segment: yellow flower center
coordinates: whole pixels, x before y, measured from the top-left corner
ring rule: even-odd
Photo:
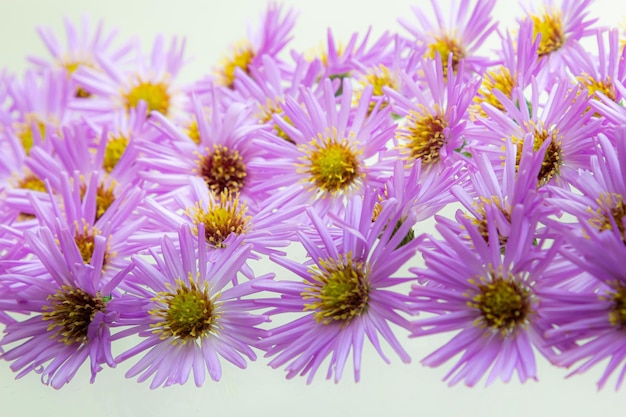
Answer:
[[[45,124],[39,120],[37,120],[35,116],[31,116],[26,118],[26,122],[18,124],[17,131],[16,133],[21,142],[26,155],[29,155],[31,150],[34,145],[34,133],[32,129],[32,121],[34,121],[39,131],[41,139],[43,140],[45,136],[46,128]]]
[[[440,158],[440,150],[445,143],[446,139],[444,131],[447,128],[448,124],[444,117],[440,113],[430,114],[421,114],[411,110],[406,120],[404,128],[398,129],[396,135],[399,140],[402,147],[407,150],[410,158],[415,159],[421,159],[422,164],[430,164],[438,162]]]
[[[193,120],[189,125],[186,130],[187,135],[192,141],[198,145],[201,143],[201,138],[197,120]]]
[[[481,278],[482,283],[477,285],[478,289],[478,293],[467,303],[471,307],[480,310],[482,321],[478,324],[487,326],[500,331],[504,334],[510,333],[519,325],[523,324],[531,312],[530,294],[528,290],[518,283],[511,277],[505,279],[498,275],[494,276],[493,273],[488,281]]]
[[[44,311],[41,318],[45,321],[51,321],[46,331],[52,331],[56,329],[55,334],[50,338],[56,338],[67,345],[78,343],[85,343],[88,339],[88,327],[98,311],[103,311],[105,306],[105,300],[100,295],[92,296],[81,289],[64,285],[54,294],[48,296],[49,304],[42,307]]]
[[[622,195],[614,193],[602,193],[596,200],[599,206],[597,210],[593,213],[594,217],[589,220],[590,224],[602,231],[614,229],[611,222],[612,218],[624,240],[626,237],[623,220],[626,215],[626,207],[624,203],[624,198]]]
[[[247,207],[244,202],[240,202],[238,194],[231,194],[226,191],[219,194],[219,201],[216,202],[210,201],[207,211],[198,205],[192,209],[190,215],[196,225],[200,224],[204,225],[206,241],[216,247],[223,247],[223,241],[232,234],[240,235],[246,233],[250,226],[249,223],[251,217],[246,215],[247,211]]]
[[[343,325],[348,324],[352,319],[361,315],[367,311],[369,299],[370,285],[368,275],[365,264],[361,262],[354,262],[350,253],[335,259],[320,261],[320,268],[316,267],[310,270],[312,281],[305,281],[309,285],[301,295],[305,300],[311,300],[311,303],[305,304],[304,311],[315,310],[314,317],[318,323],[327,324],[334,322],[339,322]]]
[[[604,80],[597,80],[591,76],[587,74],[583,74],[582,76],[576,77],[578,81],[587,88],[588,98],[592,97],[595,99],[599,100],[599,96],[596,94],[599,92],[603,94],[613,101],[617,101],[617,94],[615,86],[610,77]]]
[[[453,71],[455,74],[461,61],[465,56],[465,52],[460,42],[459,41],[444,34],[445,35],[435,37],[435,41],[427,46],[427,50],[424,57],[431,59],[435,59],[438,53],[441,59],[444,78],[447,77],[448,65],[448,60],[451,53],[452,55],[452,65]]]
[[[105,148],[104,156],[103,161],[103,169],[108,173],[112,172],[115,167],[121,158],[127,147],[129,140],[124,136],[118,136],[116,137],[110,137]]]
[[[551,141],[546,150],[543,159],[541,168],[538,174],[538,181],[539,185],[545,185],[555,176],[559,174],[561,165],[563,164],[563,159],[560,136],[555,128],[549,131],[542,127],[536,127],[533,134],[533,150],[537,152],[549,137]],[[523,146],[523,140],[513,137],[514,143],[517,143],[516,165],[516,169],[519,169],[519,164],[521,159]]]
[[[610,311],[609,316],[610,323],[614,326],[622,328],[626,325],[626,287],[619,283],[614,283],[615,291],[609,296],[613,304],[612,310]]]
[[[377,98],[384,97],[385,94],[382,88],[387,87],[393,89],[397,89],[398,85],[395,78],[387,67],[381,64],[377,67],[370,69],[359,82],[363,88],[369,85],[373,87],[372,94],[372,98]],[[358,91],[355,98],[355,102],[359,103],[362,93],[363,92]],[[371,113],[377,102],[372,101],[369,106],[369,110]],[[383,101],[381,108],[387,105],[387,103]]]
[[[474,109],[479,115],[484,117],[486,114],[480,106],[483,103],[488,103],[500,110],[505,111],[504,105],[500,101],[493,93],[494,90],[498,90],[503,93],[506,97],[511,98],[513,90],[517,84],[516,80],[511,74],[508,68],[501,66],[499,68],[493,71],[489,71],[484,74],[481,86],[476,97],[474,99],[475,105]]]
[[[43,181],[33,174],[30,174],[19,180],[17,184],[17,188],[36,191],[42,192],[46,192],[46,187],[44,181]]]
[[[261,111],[258,117],[260,122],[264,124],[272,123],[275,134],[279,137],[290,143],[295,144],[295,141],[289,137],[289,136],[280,126],[273,122],[273,114],[282,115],[283,120],[293,126],[291,119],[286,115],[283,112],[280,102],[275,102],[269,99],[265,107],[262,107]]]
[[[168,85],[164,82],[139,81],[132,89],[124,94],[125,106],[128,111],[136,107],[141,100],[146,102],[148,115],[152,111],[157,111],[166,116],[167,116],[170,105],[171,98],[168,89]]]
[[[561,48],[565,41],[565,35],[563,31],[563,27],[560,13],[557,11],[551,14],[546,11],[540,16],[531,16],[534,26],[534,33],[533,37],[536,38],[539,33],[541,36],[538,52],[539,57],[545,56]]]
[[[224,58],[222,61],[222,67],[218,74],[220,78],[222,85],[232,89],[234,87],[235,75],[235,70],[239,68],[249,75],[249,66],[254,58],[255,57],[255,53],[251,46],[247,41],[233,47],[232,57],[228,58]]]
[[[357,157],[358,153],[351,149],[350,144],[345,139],[340,142],[333,138],[323,138],[320,134],[319,141],[313,140],[309,146],[303,146],[306,154],[302,172],[309,174],[309,180],[316,188],[325,192],[334,194],[345,190],[354,184],[361,175],[359,161]]]
[[[216,193],[220,193],[226,191],[233,193],[239,192],[244,186],[247,175],[247,169],[242,157],[237,150],[231,149],[223,145],[214,145],[212,152],[208,151],[206,155],[201,156],[198,162],[199,166],[199,175],[204,178],[210,190]]]
[[[161,339],[174,338],[176,343],[183,343],[207,336],[211,332],[217,330],[216,323],[218,317],[214,300],[210,299],[208,282],[199,285],[190,277],[189,286],[181,280],[177,281],[176,288],[171,292],[159,292],[152,300],[158,305],[148,312],[162,321],[150,325],[155,332],[161,334]]]

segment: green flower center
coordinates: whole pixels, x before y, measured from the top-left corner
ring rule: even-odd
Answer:
[[[524,323],[531,311],[530,297],[529,290],[523,287],[512,279],[504,279],[500,277],[495,277],[492,281],[478,285],[478,294],[467,304],[471,307],[476,308],[480,311],[484,323],[488,326],[506,333],[512,331],[519,325]]]
[[[365,265],[360,262],[353,262],[351,253],[336,259],[331,259],[320,262],[320,267],[311,270],[311,281],[305,281],[312,286],[306,288],[302,295],[303,299],[312,301],[304,306],[304,310],[315,310],[314,317],[318,323],[327,324],[334,322],[339,322],[346,325],[355,317],[362,315],[368,308],[370,285]]]
[[[179,280],[175,292],[160,292],[152,299],[160,306],[151,310],[150,314],[161,319],[161,321],[151,326],[161,333],[161,339],[175,337],[184,344],[190,340],[203,337],[215,329],[215,322],[217,318],[214,302],[210,298],[206,281],[201,287],[191,279],[189,285]]]

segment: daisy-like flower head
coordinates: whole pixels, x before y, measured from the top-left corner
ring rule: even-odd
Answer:
[[[345,198],[355,193],[362,193],[365,185],[371,182],[380,184],[380,178],[388,177],[392,169],[386,145],[390,138],[393,125],[389,123],[387,108],[380,110],[376,107],[370,111],[371,86],[365,89],[356,108],[352,107],[352,87],[348,80],[343,81],[343,92],[338,99],[335,95],[335,90],[330,80],[326,79],[323,86],[323,95],[319,99],[314,92],[308,89],[302,92],[304,106],[288,96],[283,107],[283,116],[275,115],[274,119],[277,124],[296,144],[292,147],[284,147],[284,140],[265,132],[263,139],[256,142],[257,147],[266,151],[266,158],[254,162],[255,167],[265,172],[264,180],[256,182],[252,187],[256,192],[267,193],[281,190],[298,195],[297,202],[313,204],[318,210],[343,211]],[[371,158],[378,160],[375,164],[365,162]],[[289,187],[299,182],[301,187]]]
[[[106,250],[106,239],[102,236],[95,236],[93,262],[88,265],[83,262],[80,250],[70,230],[59,225],[52,230],[44,226],[36,233],[26,232],[26,240],[33,254],[44,267],[43,272],[33,275],[8,270],[2,277],[0,286],[8,289],[1,294],[0,305],[4,312],[32,315],[25,320],[17,320],[7,324],[0,345],[4,350],[0,357],[12,363],[11,368],[19,378],[33,371],[41,374],[42,382],[58,389],[71,380],[85,361],[90,363],[92,384],[103,363],[115,367],[111,350],[111,338],[109,327],[116,318],[118,313],[109,308],[108,301],[117,295],[116,286],[128,271],[123,271],[111,277],[103,277],[102,271]]]
[[[597,30],[596,35],[598,56],[594,56],[577,42],[573,43],[568,54],[563,57],[573,75],[578,83],[585,87],[588,96],[596,101],[599,97],[598,93],[604,94],[604,98],[619,103],[624,97],[622,92],[616,88],[616,81],[622,85],[626,82],[626,52],[619,46],[618,31],[614,29],[609,31]]]
[[[540,42],[538,50],[539,57],[548,60],[542,72],[551,77],[556,73],[562,73],[562,59],[569,51],[572,45],[584,37],[593,34],[592,26],[598,19],[588,19],[589,7],[593,0],[548,0],[540,5],[530,4],[524,7],[526,16],[522,19],[527,19],[533,22],[533,31],[535,39],[540,36]]]
[[[136,248],[137,251],[158,246],[162,237],[166,235],[173,239],[181,225],[187,225],[195,235],[199,235],[201,227],[207,248],[211,250],[227,248],[233,244],[250,244],[253,258],[258,258],[258,254],[272,254],[285,255],[277,249],[286,246],[294,239],[294,230],[289,226],[291,219],[302,213],[303,207],[293,205],[281,198],[275,198],[263,202],[260,206],[250,205],[236,193],[231,193],[226,190],[219,193],[207,192],[206,185],[201,178],[190,178],[190,193],[177,196],[174,204],[165,207],[149,197],[139,209],[146,219],[127,244]],[[252,272],[247,266],[243,271],[247,276],[252,277]]]
[[[561,188],[551,187],[552,196],[551,203],[574,216],[577,222],[568,225],[574,233],[585,236],[607,233],[611,233],[622,239],[626,244],[626,171],[622,168],[626,162],[626,129],[622,127],[613,133],[614,146],[606,135],[600,134],[594,143],[598,143],[597,154],[591,157],[590,171],[580,172],[579,176],[574,178],[572,182],[577,191]]]
[[[184,190],[188,190],[190,177],[199,177],[205,181],[207,190],[218,194],[225,191],[232,194],[240,193],[242,200],[255,201],[263,196],[250,188],[258,173],[251,166],[251,161],[264,152],[252,144],[253,135],[258,134],[259,125],[251,116],[251,108],[241,103],[232,103],[223,110],[215,94],[210,109],[203,109],[199,100],[193,99],[194,114],[197,126],[198,144],[190,137],[190,133],[175,125],[160,114],[153,114],[154,125],[162,132],[161,141],[143,142],[139,148],[142,156],[138,162],[142,171],[141,176],[145,178],[151,191],[156,194],[156,199],[164,202]]]
[[[234,45],[228,57],[223,58],[221,65],[216,71],[218,84],[232,89],[236,78],[236,70],[239,69],[246,73],[250,74],[250,68],[261,66],[263,56],[267,55],[278,60],[278,55],[291,39],[291,32],[295,23],[296,14],[292,10],[288,10],[284,14],[282,6],[270,1],[263,17],[261,27],[249,30],[248,39]]]
[[[244,298],[257,292],[248,282],[232,285],[249,255],[251,246],[235,244],[228,247],[215,258],[209,258],[208,250],[201,225],[199,236],[194,236],[189,226],[183,225],[178,232],[178,244],[174,244],[170,238],[164,237],[161,243],[162,257],[152,253],[153,263],[142,257],[133,257],[135,267],[128,279],[131,287],[124,297],[110,302],[119,307],[120,317],[118,325],[128,327],[114,337],[119,338],[135,334],[139,335],[143,340],[117,357],[115,361],[120,362],[139,354],[144,354],[125,374],[129,378],[139,375],[139,383],[152,377],[151,388],[176,384],[184,384],[192,373],[196,386],[204,384],[207,372],[214,381],[221,379],[222,371],[219,356],[240,368],[245,368],[248,360],[256,360],[256,355],[250,346],[258,342],[265,332],[256,327],[267,320],[266,316],[251,313],[256,307],[254,302]],[[271,275],[255,277],[255,282],[261,283],[271,279]]]
[[[540,38],[536,38],[533,33],[533,23],[528,20],[523,20],[515,37],[508,31],[502,40],[502,63],[486,71],[482,76],[482,82],[478,92],[474,99],[475,104],[474,109],[481,116],[486,116],[485,112],[480,109],[480,103],[487,102],[501,110],[505,110],[503,106],[493,93],[494,89],[498,90],[507,97],[511,98],[515,86],[523,89],[530,84],[531,80],[541,69],[545,61],[539,59],[538,52]]]
[[[559,244],[555,241],[548,250],[543,240],[535,241],[537,215],[525,214],[523,206],[515,206],[512,211],[511,235],[517,238],[507,240],[505,252],[502,253],[495,221],[488,221],[488,242],[474,224],[459,212],[455,218],[465,229],[472,242],[469,246],[459,234],[440,223],[436,226],[444,241],[433,241],[436,250],[423,252],[426,268],[413,270],[424,284],[414,286],[411,295],[414,299],[415,312],[429,315],[414,322],[413,336],[422,336],[460,330],[450,341],[422,360],[425,365],[435,367],[457,358],[456,363],[444,378],[451,385],[464,381],[466,385],[473,386],[487,374],[487,385],[498,378],[506,382],[517,372],[521,382],[537,378],[534,349],[542,349],[541,338],[542,330],[535,322],[539,313],[539,303],[533,287],[541,281],[543,272],[553,259]],[[496,214],[493,206],[487,206],[485,212],[488,217]]]
[[[446,77],[440,60],[423,60],[421,67],[425,76],[421,82],[412,81],[407,74],[401,74],[404,85],[405,94],[385,89],[393,101],[393,111],[404,118],[396,130],[396,138],[397,144],[405,160],[410,163],[421,159],[422,169],[435,173],[444,167],[449,166],[464,156],[461,152],[467,144],[464,133],[467,120],[466,113],[478,87],[476,82],[463,82],[464,65],[462,63],[457,69],[457,73],[451,73]],[[452,62],[450,57],[447,67],[452,68]]]
[[[543,152],[542,166],[538,174],[538,185],[542,186],[549,183],[564,185],[576,175],[578,169],[588,169],[590,156],[593,148],[592,139],[599,131],[601,120],[592,118],[592,113],[586,110],[589,104],[586,94],[581,94],[578,88],[571,88],[571,84],[563,82],[555,84],[548,92],[544,102],[537,82],[533,81],[530,98],[526,99],[520,88],[516,88],[511,99],[494,89],[494,93],[505,109],[506,114],[487,103],[483,103],[483,109],[488,116],[477,121],[479,128],[469,135],[483,141],[476,148],[489,154],[493,165],[498,167],[502,154],[502,142],[509,138],[518,146],[518,161],[521,157],[524,141],[532,141],[534,152]],[[548,140],[550,145],[542,147]]]
[[[28,155],[34,145],[47,146],[45,139],[70,122],[72,115],[68,107],[71,96],[70,84],[62,72],[50,70],[40,73],[30,70],[24,74],[23,82],[13,80],[9,83],[7,92],[11,103],[10,110],[13,118],[12,122],[6,124],[6,133],[17,137],[22,146],[22,153]]]
[[[485,40],[496,28],[497,24],[491,22],[491,14],[496,0],[478,1],[473,5],[471,0],[453,1],[449,9],[451,11],[447,18],[437,1],[431,0],[436,19],[432,20],[416,5],[411,8],[418,22],[414,23],[402,17],[398,20],[401,26],[411,33],[420,46],[426,46],[425,58],[440,60],[444,67],[444,77],[448,74],[447,64],[449,56],[452,56],[452,70],[456,72],[460,63],[464,62],[467,69],[465,75],[466,81],[475,73],[482,73],[490,61],[486,58],[475,54]]]
[[[523,212],[539,214],[541,219],[555,211],[545,204],[543,193],[537,192],[537,177],[542,167],[543,153],[550,143],[544,143],[539,151],[535,152],[531,141],[526,141],[523,145],[520,156],[518,147],[509,137],[505,144],[504,161],[502,167],[494,167],[492,162],[485,153],[475,152],[472,161],[472,165],[468,167],[469,177],[469,183],[462,186],[458,185],[453,186],[451,191],[456,200],[462,204],[467,211],[467,215],[487,242],[489,238],[487,220],[495,221],[501,250],[505,250],[508,239],[512,237],[511,233],[512,213],[513,208],[519,206],[523,208]],[[453,220],[447,223],[447,227],[465,236],[465,232],[461,226]],[[485,206],[491,206],[492,216],[486,216]]]
[[[73,107],[89,114],[97,121],[110,121],[110,115],[119,110],[125,110],[129,112],[142,101],[146,102],[147,114],[155,111],[174,119],[178,118],[186,98],[183,92],[176,86],[175,79],[180,70],[185,63],[183,56],[185,41],[179,42],[175,37],[171,41],[168,48],[162,35],[155,39],[150,56],[145,56],[139,50],[132,69],[121,68],[105,56],[97,56],[101,71],[86,66],[78,69],[73,76],[74,80],[93,95],[90,100],[73,101]]]
[[[99,70],[97,56],[102,56],[119,65],[134,47],[134,42],[127,41],[120,47],[114,47],[118,30],[105,30],[101,20],[94,25],[86,14],[81,20],[80,25],[75,24],[68,19],[64,19],[64,24],[66,39],[66,45],[59,41],[51,28],[38,26],[37,31],[52,58],[52,62],[44,58],[38,57],[29,57],[29,61],[42,70],[55,69],[62,68],[68,78],[75,73],[78,68],[87,67]],[[79,98],[85,98],[90,96],[90,92],[80,87],[75,87],[75,96]]]
[[[66,174],[62,175],[58,194],[49,193],[48,201],[42,201],[34,196],[29,196],[36,218],[41,225],[53,231],[58,225],[72,235],[81,257],[83,263],[99,270],[108,278],[127,266],[131,254],[126,243],[143,219],[136,214],[136,210],[143,198],[144,192],[140,189],[130,186],[120,191],[119,195],[114,196],[99,184],[97,173],[93,173],[86,179],[76,172],[71,178]],[[41,269],[40,263],[34,261],[22,263],[27,270],[36,270]],[[103,247],[98,247],[95,242],[101,239],[105,242]],[[99,251],[103,251],[102,257],[96,256]]]
[[[248,102],[253,99],[257,104],[259,109],[255,112],[258,122],[264,124],[272,130],[276,135],[293,144],[293,140],[273,121],[273,114],[283,114],[282,107],[286,97],[291,97],[300,102],[300,94],[303,86],[307,88],[314,88],[318,80],[319,66],[319,61],[310,62],[301,57],[297,59],[295,67],[288,75],[282,74],[278,62],[266,54],[262,58],[262,67],[250,67],[250,75],[240,70],[237,71],[237,78],[235,82],[236,89],[241,95],[241,102]]]
[[[354,377],[357,382],[360,378],[362,349],[366,337],[370,340],[383,359],[388,362],[380,346],[379,335],[385,340],[404,362],[410,362],[410,357],[393,333],[391,325],[406,327],[409,322],[404,316],[407,298],[390,288],[407,280],[397,276],[398,269],[414,255],[419,238],[401,245],[413,223],[413,218],[404,219],[396,200],[388,200],[373,223],[372,214],[375,202],[374,194],[366,193],[364,197],[356,196],[350,199],[344,217],[336,223],[342,235],[338,241],[333,239],[331,229],[312,209],[306,210],[315,228],[311,235],[299,231],[299,238],[311,259],[303,265],[284,257],[270,257],[273,261],[295,274],[296,280],[253,283],[254,288],[278,293],[281,297],[256,300],[259,305],[272,308],[271,313],[296,313],[301,315],[288,323],[270,330],[270,335],[258,344],[272,359],[269,364],[273,368],[286,366],[287,378],[308,374],[307,383],[311,382],[321,365],[330,357],[326,379],[333,377],[336,382],[341,379],[351,350],[353,354]]]
[[[571,264],[577,266],[578,275],[564,275],[551,288],[547,288],[541,292],[543,310],[542,323],[546,329],[546,342],[557,347],[560,354],[551,361],[555,364],[572,370],[568,376],[582,373],[596,366],[605,367],[597,384],[599,389],[603,388],[608,381],[617,371],[616,390],[620,388],[626,375],[626,354],[624,347],[626,340],[626,276],[623,266],[623,261],[626,254],[626,246],[620,233],[595,233],[584,237],[573,231],[564,231],[568,245],[563,247],[562,253]],[[582,287],[580,281],[593,281]],[[562,347],[564,341],[570,342]],[[574,288],[571,283],[577,284]]]

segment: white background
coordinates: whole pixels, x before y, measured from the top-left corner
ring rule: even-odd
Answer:
[[[403,364],[388,351],[393,363],[387,366],[371,349],[366,351],[363,360],[362,381],[355,385],[348,370],[339,384],[319,378],[308,387],[303,378],[287,381],[282,370],[271,370],[262,358],[243,371],[224,363],[223,380],[217,383],[209,381],[200,390],[192,384],[151,391],[147,385],[123,378],[126,365],[100,372],[94,385],[88,384],[89,374],[84,368],[68,386],[57,392],[41,383],[35,373],[16,381],[6,362],[0,362],[0,415],[7,417],[45,415],[70,417],[79,416],[292,416],[385,416],[408,415],[435,416],[569,416],[624,415],[626,411],[626,393],[614,392],[610,384],[601,392],[596,391],[595,383],[599,377],[602,364],[586,375],[564,380],[566,373],[540,360],[539,367],[540,382],[497,384],[487,388],[458,386],[450,388],[440,381],[450,365],[437,369],[423,368],[418,361],[448,339],[444,337],[407,341],[405,346],[415,358],[411,365]],[[35,31],[35,25],[51,26],[62,40],[62,17],[67,16],[75,20],[84,12],[104,20],[107,28],[118,27],[122,37],[137,35],[148,48],[157,33],[187,37],[187,56],[194,60],[182,73],[184,81],[191,81],[211,71],[230,45],[246,35],[246,23],[257,21],[266,2],[253,0],[205,1],[184,0],[28,1],[0,0],[0,67],[18,74],[26,68],[25,55],[46,56],[46,52]],[[409,16],[411,2],[403,0],[345,2],[337,0],[285,1],[300,11],[292,47],[302,50],[317,47],[325,40],[326,28],[332,27],[338,39],[346,39],[354,31],[363,31],[371,24],[376,35],[385,30],[402,31],[396,23],[397,16]],[[591,10],[604,24],[615,25],[623,19],[626,9],[617,2],[597,0]],[[499,1],[494,16],[506,26],[523,10],[514,2]],[[259,272],[273,270],[272,265],[260,264]],[[421,2],[429,10],[430,2]]]

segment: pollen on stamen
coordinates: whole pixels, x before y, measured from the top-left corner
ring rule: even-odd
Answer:
[[[251,217],[247,215],[247,207],[245,203],[240,201],[238,193],[232,194],[225,191],[220,193],[216,202],[210,201],[207,209],[202,208],[199,204],[189,210],[189,215],[193,220],[196,225],[203,224],[206,242],[216,247],[224,247],[224,242],[231,234],[240,235],[245,233],[249,230]]]
[[[125,109],[130,112],[131,109],[136,108],[141,100],[145,101],[148,115],[152,111],[157,111],[164,115],[168,114],[171,99],[167,83],[163,81],[157,82],[138,80],[138,82],[128,91],[123,94]]]
[[[116,197],[114,192],[116,185],[115,183],[107,186],[105,183],[99,183],[96,192],[96,212],[95,221],[99,220],[113,203],[115,201]],[[80,191],[81,201],[84,197],[86,192],[86,184],[81,184]]]
[[[399,141],[403,151],[407,152],[410,159],[421,159],[423,165],[437,163],[440,159],[440,150],[444,145],[446,140],[445,129],[449,126],[445,117],[437,112],[433,114],[422,114],[415,111],[411,110],[405,121],[405,125],[397,130],[396,137]]]
[[[246,182],[247,172],[247,168],[240,153],[236,149],[231,149],[223,145],[214,145],[212,151],[208,149],[206,155],[202,155],[198,161],[198,173],[205,181],[210,190],[217,194],[226,191],[233,193],[240,192],[243,188]]]
[[[95,248],[95,236],[101,233],[100,231],[85,224],[82,228],[78,228],[74,236],[74,239],[82,259],[85,264],[91,264],[93,255]],[[105,252],[103,262],[103,268],[105,268],[108,262],[108,252]]]
[[[292,121],[288,116],[284,114],[279,100],[274,101],[269,99],[268,98],[267,103],[264,107],[262,106],[258,116],[259,121],[263,124],[270,124],[273,128],[276,135],[277,136],[292,144],[295,144],[295,141],[277,124],[273,122],[273,115],[280,115],[284,121],[292,125]]]
[[[354,261],[349,253],[336,259],[328,259],[320,262],[320,268],[316,267],[310,270],[311,279],[305,282],[309,285],[301,295],[304,300],[311,300],[304,307],[304,311],[314,311],[313,316],[317,322],[326,325],[333,323],[344,325],[350,324],[351,320],[364,314],[368,308],[370,288],[367,266],[362,262]]]
[[[435,41],[427,46],[427,50],[424,57],[431,59],[435,59],[438,53],[441,60],[444,77],[447,77],[448,65],[448,60],[451,53],[452,55],[452,68],[454,73],[457,72],[459,64],[465,57],[465,53],[464,49],[459,41],[446,35],[435,37]]]
[[[358,158],[359,152],[352,149],[349,143],[346,139],[340,141],[334,138],[319,135],[318,139],[312,141],[307,145],[302,145],[306,155],[302,158],[304,163],[299,165],[298,171],[307,174],[308,178],[307,180],[313,188],[333,195],[339,192],[345,191],[354,185],[361,176],[361,166]]]
[[[624,226],[624,220],[626,217],[626,206],[624,203],[624,196],[616,193],[602,193],[596,200],[599,206],[595,212],[592,212],[594,216],[589,220],[590,224],[601,231],[613,230],[613,222],[618,229],[623,240],[626,242],[626,229]]]
[[[588,74],[584,74],[576,78],[587,90],[587,94],[588,98],[592,98],[599,100],[600,98],[597,93],[599,92],[601,93],[611,100],[615,102],[617,101],[617,93],[615,85],[611,79],[611,77],[607,77],[606,79],[602,80],[598,80]]]
[[[46,330],[55,332],[50,338],[54,338],[67,345],[78,343],[84,343],[88,341],[88,328],[98,311],[104,311],[105,305],[105,300],[100,294],[92,295],[81,289],[64,285],[54,294],[48,296],[49,304],[42,307],[43,311],[42,320],[51,322]]]
[[[214,299],[209,295],[209,287],[206,281],[199,285],[193,278],[189,276],[189,284],[177,279],[176,287],[169,291],[159,292],[152,300],[157,306],[148,312],[161,321],[151,324],[154,333],[160,333],[161,340],[173,338],[173,343],[186,343],[206,336],[217,331],[217,321],[219,317]]]
[[[550,14],[547,10],[541,15],[532,15],[531,17],[534,26],[533,33],[533,38],[536,39],[537,35],[541,33],[541,37],[537,53],[539,57],[544,57],[560,49],[565,44],[565,37],[560,12],[556,11]]]
[[[487,103],[502,111],[506,110],[504,106],[494,94],[494,90],[498,90],[503,93],[506,97],[511,98],[513,90],[517,84],[516,80],[511,74],[508,68],[501,66],[499,68],[493,71],[488,71],[484,74],[481,86],[473,101],[475,103],[472,107],[473,113],[485,118],[486,114],[485,112],[481,107],[481,103]]]
[[[127,137],[122,135],[118,136],[113,136],[108,139],[107,144],[105,148],[102,167],[108,173],[112,172],[115,167],[118,163],[126,149],[129,141]]]
[[[482,277],[477,281],[472,280],[471,282],[477,284],[477,292],[467,304],[471,307],[479,310],[481,317],[476,324],[480,326],[490,327],[504,334],[508,334],[514,331],[519,326],[525,324],[529,316],[532,312],[530,291],[521,284],[516,281],[513,276],[503,277],[500,273],[492,272],[489,278]]]
[[[46,131],[46,127],[44,123],[39,120],[34,116],[26,117],[26,122],[17,125],[16,133],[21,142],[23,148],[26,154],[29,155],[31,150],[34,145],[34,133],[32,129],[32,121],[37,126],[41,139],[43,140],[45,136]]]
[[[598,296],[602,300],[607,300],[611,302],[611,307],[608,313],[610,324],[621,329],[623,329],[626,325],[626,286],[619,282],[616,281],[609,284],[613,289],[606,294]]]
[[[249,42],[242,42],[241,44],[235,45],[231,56],[222,59],[221,68],[218,72],[218,76],[221,84],[231,89],[234,87],[235,75],[235,70],[239,68],[249,75],[249,67],[256,54]]]
[[[542,164],[537,177],[539,186],[546,185],[549,181],[560,173],[560,168],[563,163],[563,157],[561,145],[561,140],[556,129],[547,130],[540,126],[534,128],[533,137],[533,151],[538,152],[547,139],[551,140],[545,151],[543,158]],[[513,138],[513,142],[517,144],[516,163],[516,169],[519,169],[519,164],[521,159],[523,146],[523,139]]]
[[[359,82],[361,89],[356,91],[355,98],[355,104],[360,101],[362,94],[362,90],[367,86],[372,86],[372,100],[369,105],[370,113],[381,98],[386,97],[383,88],[387,87],[395,90],[399,87],[396,79],[387,66],[382,65],[372,68],[367,72],[365,74]],[[381,109],[386,106],[387,102],[383,101],[380,106]]]

